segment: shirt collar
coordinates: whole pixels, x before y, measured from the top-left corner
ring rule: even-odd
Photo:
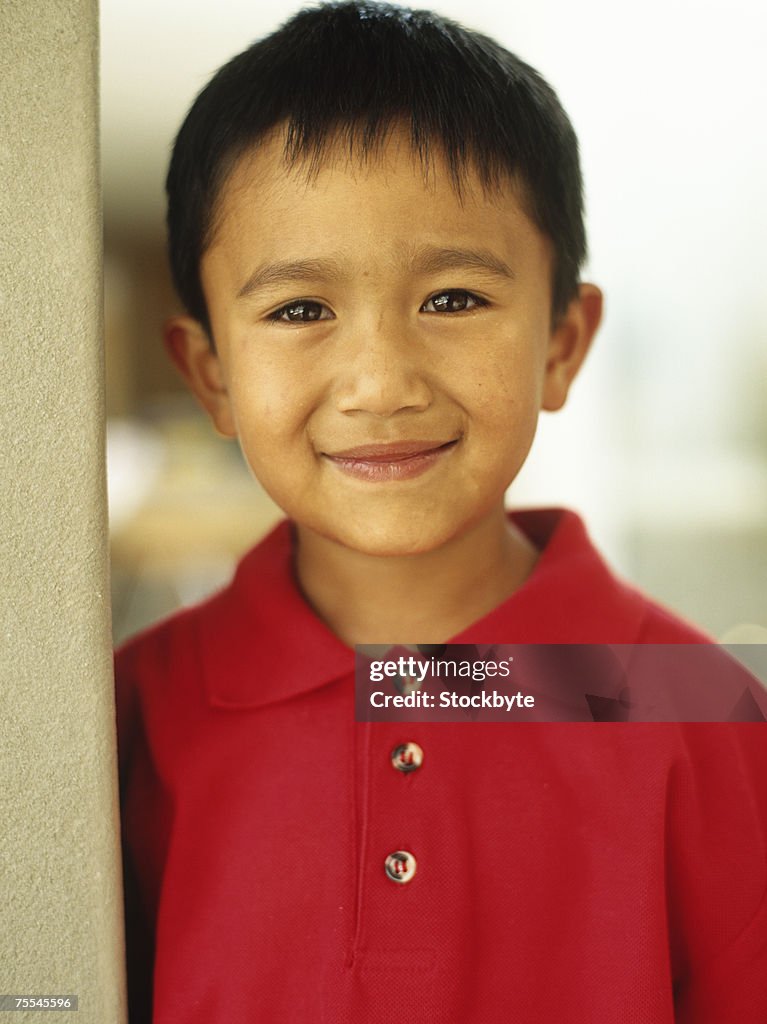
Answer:
[[[453,641],[464,643],[497,643],[628,644],[636,642],[646,613],[646,600],[640,592],[615,576],[594,546],[580,517],[572,511],[554,508],[510,513],[511,520],[541,552],[533,572],[519,589],[487,615],[472,625]]]
[[[218,708],[247,709],[292,698],[354,673],[354,652],[345,646],[316,615],[299,590],[293,571],[293,525],[285,519],[241,560],[231,585],[200,608],[201,658],[209,703]],[[518,591],[451,641],[457,643],[635,643],[643,614],[643,600],[638,592],[616,579],[591,542],[579,516],[562,508],[511,512],[510,519],[542,551],[532,574]]]

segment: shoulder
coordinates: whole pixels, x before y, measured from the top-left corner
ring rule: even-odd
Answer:
[[[198,605],[178,612],[131,637],[117,648],[114,655],[115,697],[118,743],[121,766],[164,706],[179,707],[179,697],[183,693],[187,699],[194,689],[198,671],[201,622],[211,613],[211,608],[220,598],[216,596]]]
[[[200,618],[204,615],[209,602],[191,608],[183,609],[134,635],[118,646],[114,653],[115,681],[119,715],[129,703],[136,700],[138,687],[162,685],[196,643]]]
[[[512,520],[540,551],[538,562],[531,576],[500,612],[516,627],[515,631],[527,642],[552,643],[692,644],[713,643],[712,638],[621,577],[607,562],[594,544],[582,520],[575,512],[565,509],[534,509],[512,513]]]
[[[281,592],[290,589],[290,527],[288,521],[281,521],[272,531],[242,557],[229,584],[199,603],[182,609],[129,638],[115,650],[115,667],[119,687],[149,677],[166,679],[175,674],[189,661],[189,655],[197,655],[206,642],[206,638],[225,630],[235,620],[248,620],[252,632],[257,630],[263,617],[259,607],[273,608],[275,601],[281,606]]]
[[[639,623],[636,642],[652,644],[712,644],[716,642],[714,638],[675,612],[625,582],[617,581],[618,585],[633,592],[641,608],[641,617]]]

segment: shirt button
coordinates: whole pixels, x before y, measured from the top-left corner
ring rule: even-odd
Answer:
[[[422,684],[422,680],[417,677],[408,673],[395,675],[393,678],[393,683],[398,692],[403,695],[408,695],[421,689]]]
[[[416,870],[416,860],[412,853],[405,851],[395,851],[386,858],[385,865],[385,870],[389,879],[400,884],[408,882],[413,878]]]
[[[407,742],[396,747],[391,754],[391,761],[394,768],[404,773],[409,773],[418,769],[422,765],[424,754],[422,749],[416,742]]]

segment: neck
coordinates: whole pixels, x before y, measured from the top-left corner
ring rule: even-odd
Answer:
[[[528,539],[508,521],[502,507],[497,512],[438,549],[419,554],[388,557],[365,554],[299,526],[295,569],[305,597],[330,628],[345,644],[444,643],[489,612],[523,584],[535,565],[538,553]]]

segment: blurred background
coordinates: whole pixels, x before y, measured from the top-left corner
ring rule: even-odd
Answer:
[[[508,495],[511,505],[564,504],[582,512],[597,543],[621,573],[720,638],[732,642],[767,642],[767,200],[767,135],[763,128],[767,85],[767,8],[753,0],[645,0],[641,5],[592,0],[441,1],[434,9],[494,36],[544,74],[558,92],[581,140],[591,256],[586,276],[606,291],[606,316],[596,344],[565,411],[542,419],[531,457]],[[108,445],[115,639],[119,640],[181,604],[196,600],[228,579],[237,559],[281,514],[248,474],[236,445],[218,438],[183,389],[162,349],[161,324],[178,309],[165,264],[163,183],[172,140],[192,99],[220,64],[297,11],[299,3],[227,0],[227,4],[101,0],[102,113]]]

